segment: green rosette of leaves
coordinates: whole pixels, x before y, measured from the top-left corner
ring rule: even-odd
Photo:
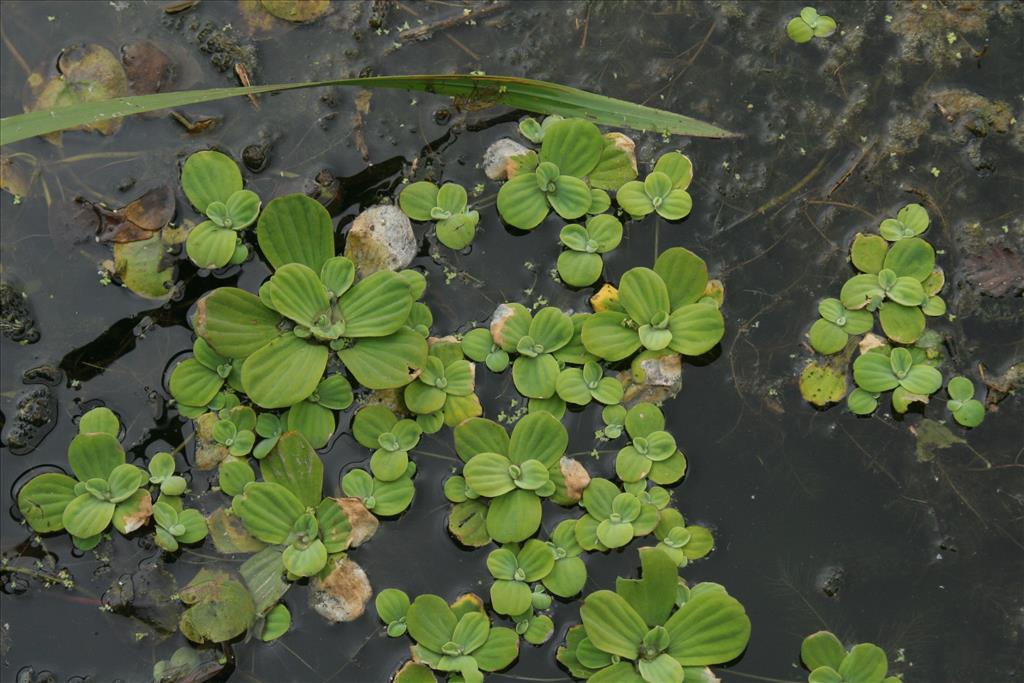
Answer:
[[[610,308],[591,315],[582,326],[582,343],[586,350],[610,362],[626,359],[642,348],[653,351],[666,349],[689,356],[700,355],[712,349],[724,335],[724,320],[714,298],[704,295],[708,285],[707,266],[702,259],[685,248],[677,247],[665,251],[657,259],[653,269],[641,267],[631,269],[622,276],[618,290],[618,311]]]
[[[179,498],[165,498],[152,505],[152,514],[156,526],[155,533],[155,541],[157,546],[168,552],[176,552],[181,544],[190,544],[197,543],[208,536],[208,530],[206,520],[198,510],[192,509],[183,509]]]
[[[339,374],[331,374],[320,381],[313,393],[301,401],[291,406],[283,416],[284,428],[302,433],[314,448],[323,448],[337,429],[335,411],[347,409],[352,404],[354,399],[352,387],[346,378]]]
[[[893,408],[898,412],[905,412],[911,402],[927,402],[929,396],[942,387],[943,381],[941,372],[928,363],[922,350],[916,349],[879,347],[862,354],[854,361],[853,368],[854,379],[861,393],[854,400],[852,392],[850,406],[854,413],[865,414],[872,412],[877,404],[877,396],[886,391],[892,391]],[[874,400],[873,406],[870,399]]]
[[[198,302],[194,325],[197,332],[219,355],[241,361],[240,380],[243,390],[256,405],[268,409],[290,407],[310,397],[319,387],[331,352],[335,352],[360,385],[373,389],[397,388],[408,384],[426,361],[426,338],[406,325],[414,300],[414,290],[405,276],[391,272],[377,272],[355,283],[355,266],[349,259],[334,255],[333,230],[328,212],[318,202],[303,195],[290,195],[269,202],[256,227],[261,250],[276,271],[260,289],[258,297],[235,287],[218,288]]]
[[[424,431],[434,433],[442,424],[453,427],[468,418],[482,415],[483,410],[475,391],[476,366],[464,358],[461,343],[453,341],[433,340],[427,360],[418,377],[405,388],[403,396],[406,407],[415,414]]]
[[[604,551],[625,546],[635,538],[651,534],[657,526],[659,519],[659,509],[656,504],[643,500],[639,491],[623,490],[607,479],[593,478],[584,490],[580,504],[588,513],[576,521],[574,532],[578,544],[586,551]]]
[[[553,594],[562,598],[570,598],[582,591],[588,576],[586,566],[580,556],[583,550],[576,539],[575,532],[576,520],[568,519],[559,523],[547,542],[554,556],[554,562],[550,571],[541,578],[544,587]]]
[[[826,631],[819,631],[805,638],[801,646],[801,662],[809,672],[808,683],[898,683],[902,680],[896,676],[888,676],[888,658],[882,649],[872,643],[863,643],[856,645],[848,651],[833,633]]]
[[[599,165],[605,145],[601,133],[593,123],[580,119],[563,119],[545,127],[539,155],[535,159],[536,164],[521,164],[517,173],[500,188],[497,199],[497,207],[502,219],[510,225],[525,230],[531,230],[540,224],[552,209],[562,218],[572,220],[583,217],[590,210],[593,199],[591,189],[584,179]]]
[[[685,680],[705,680],[705,667],[730,661],[741,654],[749,641],[751,625],[743,606],[719,584],[699,583],[688,589],[678,578],[676,565],[666,553],[656,548],[641,548],[641,579],[617,579],[615,591],[599,590],[587,596],[580,610],[582,625],[570,628],[564,645],[558,649],[557,658],[576,677],[596,683],[679,683]]]
[[[835,354],[845,349],[850,337],[863,334],[873,329],[874,319],[870,312],[862,309],[858,310],[848,309],[839,299],[827,298],[820,302],[818,308],[821,317],[812,325],[808,334],[810,344],[815,351],[824,355]]]
[[[566,250],[560,253],[557,262],[557,270],[563,282],[574,287],[587,287],[599,279],[603,270],[603,262],[602,255],[616,248],[622,240],[622,225],[619,220],[607,213],[590,217],[584,226],[577,224],[566,225],[561,231],[559,238]]]
[[[624,391],[622,384],[615,378],[605,376],[603,368],[596,361],[587,361],[582,368],[569,367],[561,371],[556,382],[556,391],[559,398],[566,402],[584,406],[589,404],[593,401],[606,405],[613,405],[619,403],[622,399]]]
[[[648,403],[639,403],[627,412],[624,422],[625,429],[632,441],[618,452],[615,463],[616,474],[624,482],[632,483],[648,478],[654,483],[664,485],[673,484],[682,478],[686,470],[686,459],[682,452],[677,448],[675,438],[665,430],[665,419],[661,410],[655,405]]]
[[[837,23],[832,17],[818,14],[817,9],[810,7],[804,7],[798,16],[790,20],[787,25],[787,35],[795,42],[799,44],[810,42],[814,37],[827,37],[832,35],[837,27]]]
[[[323,478],[323,465],[316,453],[301,434],[287,431],[281,436],[272,452],[259,463],[263,481],[249,481],[232,500],[231,511],[240,519],[249,533],[264,543],[281,548],[283,564],[290,578],[310,577],[319,573],[327,564],[329,557],[365,540],[365,536],[356,537],[352,532],[351,509],[341,500],[322,496]]]
[[[493,340],[490,330],[485,328],[475,328],[464,335],[461,341],[462,350],[465,356],[476,362],[482,363],[492,372],[499,373],[507,369],[511,361],[509,354],[497,343]]]
[[[714,542],[711,532],[704,527],[693,525],[687,525],[681,513],[673,508],[666,508],[659,511],[659,521],[654,533],[659,542],[656,547],[667,554],[675,563],[679,567],[686,566],[689,562],[704,557],[710,553],[714,546]]]
[[[847,280],[840,293],[840,302],[847,310],[877,312],[883,330],[887,337],[897,343],[912,344],[920,338],[926,328],[926,316],[940,316],[946,312],[946,304],[938,294],[945,282],[944,273],[935,265],[935,251],[929,243],[916,236],[902,237],[890,244],[883,236],[858,234],[851,247],[851,261],[861,273]],[[835,346],[834,334],[833,341],[826,346]]]
[[[190,202],[206,219],[190,231],[186,243],[186,253],[198,267],[213,269],[243,262],[249,253],[238,234],[257,220],[262,202],[256,193],[243,189],[243,180],[237,164],[229,157],[216,151],[200,151],[189,156],[182,168],[181,179],[182,188]]]
[[[485,500],[489,503],[486,510],[486,533],[498,543],[522,542],[536,533],[541,523],[543,499],[553,497],[556,502],[569,503],[556,495],[556,490],[565,488],[560,463],[568,443],[568,435],[563,425],[547,412],[537,412],[525,416],[516,423],[510,436],[502,426],[484,418],[472,418],[455,427],[455,445],[457,454],[465,463],[463,470],[464,484],[472,495],[455,507],[478,504]],[[453,509],[453,517],[459,513]]]
[[[224,393],[227,388],[237,391],[242,391],[240,371],[241,363],[218,354],[203,338],[198,338],[193,342],[192,356],[176,364],[169,377],[169,390],[176,403],[179,413],[186,417],[198,417],[209,409],[220,410],[228,407]]]
[[[405,634],[413,640],[412,661],[405,663],[393,679],[398,683],[418,683],[436,680],[432,671],[450,676],[449,680],[458,680],[464,683],[482,683],[485,673],[505,669],[518,657],[519,635],[510,628],[493,626],[481,600],[474,594],[463,595],[450,605],[439,596],[428,594],[418,596],[411,602],[403,592],[393,589],[387,589],[381,593],[377,603],[378,614],[388,626],[388,634],[395,637]]]
[[[688,215],[692,208],[692,198],[686,190],[693,179],[693,169],[691,161],[684,155],[678,152],[670,152],[660,157],[651,173],[642,181],[631,181],[621,185],[616,194],[616,201],[620,207],[635,219],[640,219],[652,213],[656,213],[666,220],[680,220]]]
[[[501,304],[492,321],[490,328],[492,339],[507,354],[517,354],[512,366],[513,383],[520,394],[533,399],[549,399],[555,394],[560,370],[557,354],[570,344],[574,336],[574,325],[571,317],[555,307],[543,307],[534,316],[526,307],[516,303]]]
[[[514,617],[532,609],[533,592],[529,584],[543,580],[554,569],[555,553],[549,545],[536,539],[529,539],[520,547],[509,545],[492,551],[487,558],[487,567],[494,580],[490,588],[491,608],[498,614]]]
[[[112,525],[125,536],[147,524],[152,513],[152,498],[145,486],[149,481],[149,474],[141,468],[126,463],[126,454],[118,439],[121,426],[115,414],[107,408],[95,408],[83,415],[79,424],[79,432],[68,445],[67,457],[74,478],[61,473],[48,472],[32,478],[17,494],[17,505],[26,522],[39,534],[65,530],[71,535],[77,548],[88,550],[98,545],[102,534]]]
[[[985,416],[985,406],[975,398],[975,386],[971,380],[962,376],[958,376],[949,380],[947,387],[947,392],[949,396],[946,406],[958,424],[970,428],[976,427],[981,424]]]
[[[479,220],[479,212],[468,209],[468,196],[466,190],[460,185],[453,183],[446,183],[440,187],[431,182],[421,181],[406,186],[399,195],[399,206],[408,217],[416,221],[436,221],[435,230],[438,240],[447,247],[456,250],[464,249],[472,243]]]
[[[405,511],[411,503],[416,491],[412,480],[416,471],[416,464],[410,460],[400,474],[394,475],[395,469],[379,460],[375,463],[372,459],[370,473],[363,469],[353,469],[343,476],[341,482],[342,489],[346,496],[359,499],[366,508],[378,516],[395,516]]]

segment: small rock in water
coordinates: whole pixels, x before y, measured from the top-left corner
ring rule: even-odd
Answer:
[[[56,424],[57,400],[51,388],[45,385],[38,385],[28,389],[18,397],[16,404],[16,414],[3,431],[3,442],[14,455],[23,455],[34,449],[53,428]]]
[[[512,157],[524,154],[530,151],[527,147],[509,138],[502,138],[489,145],[483,156],[483,165],[486,176],[493,180],[504,180],[510,177],[509,172],[513,169]]]
[[[681,358],[680,354],[671,353],[639,359],[633,362],[633,369],[620,372],[617,377],[624,388],[622,405],[628,409],[641,402],[660,403],[675,396],[680,391],[682,370]]]
[[[364,211],[356,217],[347,235],[344,255],[354,262],[361,277],[365,277],[379,271],[397,271],[409,265],[419,249],[409,218],[396,206],[388,205],[378,205]]]

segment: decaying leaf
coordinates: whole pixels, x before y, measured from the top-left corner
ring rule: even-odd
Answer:
[[[173,81],[174,75],[174,65],[168,56],[158,47],[150,41],[143,40],[124,45],[121,50],[121,59],[131,93],[138,95],[156,93],[166,90]]]
[[[363,504],[362,499],[351,497],[334,499],[337,505],[341,508],[348,520],[351,527],[349,538],[349,547],[357,547],[370,539],[375,533],[379,526],[379,521]]]
[[[333,568],[323,578],[315,576],[310,585],[310,605],[319,615],[332,622],[345,622],[354,620],[363,614],[366,604],[372,595],[372,589],[365,571],[357,564],[343,555],[334,562]]]
[[[201,470],[210,470],[216,467],[230,455],[228,448],[217,442],[213,436],[213,429],[219,418],[215,413],[208,412],[201,415],[194,420],[196,442],[195,457],[196,467]]]
[[[111,211],[100,207],[94,207],[100,211],[101,220],[98,238],[102,241],[112,241],[118,243],[124,243],[144,240],[153,237],[155,232],[167,226],[174,216],[175,208],[175,200],[173,190],[164,184],[147,191],[135,200],[120,209]]]
[[[274,16],[295,23],[305,23],[313,21],[322,16],[329,8],[330,4],[329,0],[260,0],[263,9]]]
[[[114,273],[123,284],[135,293],[149,299],[164,300],[172,294],[174,275],[174,265],[168,265],[165,252],[166,245],[158,234],[147,239],[133,242],[114,243]]]
[[[809,362],[800,375],[799,384],[800,390],[804,399],[816,406],[823,407],[841,400],[847,394],[847,379],[845,366],[831,360],[824,363],[813,361]]]
[[[574,503],[579,502],[582,496],[583,490],[589,485],[591,478],[589,474],[582,464],[573,458],[563,457],[560,460],[560,469],[566,485],[566,496]]]
[[[57,74],[49,78],[37,71],[30,74],[28,80],[28,91],[32,101],[26,101],[25,112],[43,111],[126,96],[129,94],[127,77],[119,59],[107,49],[95,43],[63,49],[57,61]],[[122,118],[112,118],[84,125],[71,130],[93,130],[109,136],[121,126]],[[47,140],[55,144],[60,144],[61,136],[59,132],[45,136]]]
[[[245,632],[252,624],[256,613],[253,598],[243,583],[226,571],[203,568],[180,593],[181,600],[190,606],[182,616],[179,625],[183,634],[194,642],[225,642]]]
[[[231,513],[230,509],[223,507],[217,509],[206,518],[210,537],[217,551],[224,554],[243,553],[254,553],[264,548],[266,544],[253,536],[248,532],[240,518]]]
[[[988,376],[982,369],[982,378],[988,390],[985,401],[986,407],[990,410],[996,410],[995,406],[1007,397],[1024,388],[1024,362],[1016,362],[1000,375],[994,376]]]
[[[39,172],[38,164],[32,156],[25,154],[0,155],[0,189],[7,192],[16,197],[31,197],[31,191]]]
[[[983,294],[994,297],[1016,296],[1024,290],[1024,258],[1009,247],[1001,244],[991,244],[984,248],[981,253],[969,257],[966,266],[967,270],[966,277]]]
[[[966,443],[964,439],[953,434],[950,429],[941,423],[931,419],[925,418],[916,426],[910,427],[910,431],[917,438],[916,453],[918,462],[927,462],[932,460],[937,456],[937,451],[945,449],[957,444]]]

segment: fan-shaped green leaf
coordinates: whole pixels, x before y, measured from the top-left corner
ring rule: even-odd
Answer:
[[[335,256],[333,228],[329,213],[318,201],[302,194],[291,194],[271,200],[262,212],[257,225],[257,238],[263,254],[275,269],[289,263],[302,263],[318,274],[327,260]]]

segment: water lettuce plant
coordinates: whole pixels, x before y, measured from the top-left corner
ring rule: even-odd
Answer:
[[[827,37],[832,35],[838,26],[832,17],[818,14],[817,9],[810,7],[804,7],[798,16],[791,19],[787,26],[787,33],[791,40],[799,44],[809,42],[815,37]]]
[[[182,509],[180,499],[166,500],[157,501],[152,507],[152,515],[156,526],[155,535],[155,543],[165,551],[172,552],[178,550],[180,544],[194,544],[207,537],[208,531],[206,520],[198,510],[192,509]]]
[[[167,452],[158,452],[151,459],[148,465],[149,483],[157,486],[162,496],[180,496],[186,491],[187,483],[185,478],[175,473],[176,467],[174,456]]]
[[[232,501],[231,510],[243,523],[248,532],[263,542],[280,548],[284,567],[292,578],[310,577],[317,574],[327,566],[329,556],[343,551],[366,539],[354,536],[351,515],[357,514],[344,499],[322,498],[323,465],[316,453],[301,434],[287,431],[279,439],[272,453],[259,462],[263,481],[250,481]]]
[[[468,196],[466,190],[460,185],[453,183],[446,183],[440,187],[431,182],[421,181],[406,186],[399,195],[399,206],[408,217],[416,221],[436,221],[435,229],[438,240],[451,249],[460,250],[472,243],[480,216],[477,211],[468,209]]]
[[[488,502],[485,521],[487,534],[498,543],[522,542],[535,534],[540,526],[542,512],[541,501],[547,497],[567,505],[570,501],[564,495],[565,485],[560,463],[568,443],[568,435],[563,425],[547,412],[537,412],[525,416],[516,423],[510,436],[500,424],[484,418],[472,418],[455,427],[455,450],[465,464],[463,468],[464,484],[474,496]],[[477,501],[462,501],[459,505]]]
[[[406,510],[414,497],[415,491],[412,479],[416,471],[415,463],[410,461],[399,475],[393,476],[392,472],[384,469],[379,465],[375,468],[371,462],[371,473],[361,469],[354,469],[345,474],[341,481],[342,490],[346,495],[360,500],[365,507],[376,515],[383,516],[395,516]]]
[[[626,359],[642,348],[655,351],[667,349],[686,355],[696,356],[709,351],[720,341],[724,333],[724,320],[715,301],[704,294],[708,284],[706,263],[694,253],[681,247],[665,250],[657,259],[653,269],[641,267],[631,269],[622,276],[617,293],[619,310],[604,310],[591,315],[582,325],[582,342],[586,350],[610,362]]]
[[[895,242],[900,240],[918,236],[929,228],[930,219],[925,208],[918,204],[908,204],[899,210],[896,217],[884,219],[879,227],[879,232],[882,237],[890,242]]]
[[[491,371],[497,373],[503,372],[511,362],[509,354],[493,338],[490,330],[485,328],[474,328],[465,334],[460,342],[465,356],[476,362],[483,363]]]
[[[975,387],[971,380],[962,376],[957,376],[950,379],[947,385],[947,391],[949,398],[946,404],[947,408],[957,422],[964,427],[972,428],[978,426],[983,421],[985,414],[985,406],[975,398]]]
[[[423,430],[429,433],[437,432],[442,423],[452,427],[470,417],[480,416],[483,412],[479,400],[474,393],[476,366],[464,358],[461,343],[435,340],[431,344],[426,363],[414,381],[405,387],[403,397],[406,407],[415,414]]]
[[[260,217],[256,232],[262,252],[276,272],[260,288],[258,297],[238,288],[220,287],[200,300],[193,323],[197,333],[220,355],[241,361],[240,382],[245,394],[260,408],[286,408],[307,399],[318,389],[332,351],[361,385],[374,389],[396,388],[408,384],[427,361],[426,338],[406,325],[415,296],[406,278],[394,272],[377,272],[357,282],[355,266],[348,258],[335,256],[333,230],[328,213],[317,201],[303,195],[291,195],[271,200]]]
[[[490,589],[491,606],[496,613],[508,616],[519,615],[532,610],[533,594],[530,584],[544,579],[554,568],[555,560],[555,552],[548,544],[536,539],[529,539],[519,547],[515,545],[507,545],[491,552],[487,558],[487,567],[493,579]]]
[[[564,117],[556,115],[545,116],[539,123],[534,117],[525,117],[519,122],[518,127],[519,133],[528,140],[536,144],[541,144],[545,134],[552,124],[564,120]]]
[[[467,683],[482,683],[485,673],[507,668],[518,657],[519,636],[513,629],[493,626],[481,600],[474,594],[462,595],[450,605],[439,596],[430,594],[419,595],[412,602],[403,592],[388,588],[379,595],[385,596],[377,602],[378,615],[387,626],[388,635],[395,637],[407,635],[415,642],[411,649],[413,667],[406,663],[394,680],[409,683],[436,680],[429,671],[423,671],[428,677],[415,677],[407,672],[416,672],[418,667],[425,667],[448,676],[449,681]]]
[[[249,252],[239,233],[254,223],[260,213],[261,201],[256,193],[243,189],[243,180],[237,164],[229,157],[217,151],[200,151],[189,156],[182,168],[181,179],[182,188],[190,203],[207,218],[190,231],[186,243],[186,250],[189,257],[198,267],[214,269],[244,261]]]
[[[601,133],[593,123],[582,119],[567,119],[553,123],[545,130],[535,168],[522,168],[498,190],[497,207],[502,218],[512,226],[526,230],[533,229],[543,221],[552,209],[561,217],[568,220],[577,219],[587,214],[592,202],[591,189],[583,179],[597,166],[601,158],[604,142]]]
[[[66,529],[79,549],[91,549],[99,543],[102,534],[112,525],[121,533],[126,535],[144,526],[152,514],[152,498],[146,487],[151,476],[144,470],[126,462],[126,454],[118,439],[121,425],[116,416],[108,408],[94,408],[81,417],[78,433],[69,444],[67,452],[69,465],[75,477],[60,473],[48,472],[34,477],[20,489],[17,495],[18,509],[33,530],[42,534]]]
[[[704,527],[696,525],[687,525],[681,513],[674,508],[667,507],[659,511],[659,521],[654,533],[659,542],[656,547],[662,551],[680,567],[685,566],[692,561],[706,556],[713,549],[714,543],[711,532]]]
[[[291,405],[283,417],[284,428],[302,433],[314,448],[321,448],[326,445],[336,429],[335,411],[347,409],[354,401],[352,386],[343,375],[335,373],[328,375],[321,380],[312,394],[301,401]]]
[[[546,399],[555,395],[560,366],[556,354],[573,340],[574,326],[571,317],[555,307],[543,307],[534,316],[526,307],[516,303],[501,304],[492,321],[490,328],[492,338],[497,345],[508,354],[517,354],[512,366],[512,378],[517,391],[528,398]]]
[[[619,245],[622,237],[622,225],[619,220],[609,214],[601,214],[590,217],[587,221],[585,227],[578,224],[569,224],[561,229],[559,240],[567,249],[559,254],[557,261],[557,269],[561,280],[572,287],[586,287],[597,281],[603,271],[603,260],[601,255],[610,251]]]
[[[827,298],[819,302],[818,310],[820,317],[811,327],[808,334],[810,344],[815,351],[824,355],[835,354],[844,349],[850,337],[866,333],[872,329],[874,320],[870,312],[862,309],[848,309],[839,299]]]
[[[679,481],[686,472],[686,459],[682,452],[678,450],[674,437],[665,430],[665,419],[661,410],[653,404],[642,402],[629,409],[624,418],[624,427],[632,441],[617,453],[615,464],[616,473],[623,482],[636,482],[648,478],[654,483],[666,485]]]
[[[643,548],[639,551],[642,568],[640,579],[617,579],[615,591],[599,590],[588,595],[580,609],[581,625],[570,628],[564,645],[558,649],[557,658],[574,677],[598,683],[678,683],[691,678],[702,680],[707,666],[726,662],[740,655],[749,641],[750,622],[742,605],[718,584],[700,583],[688,588],[680,582],[675,563],[661,549]]]
[[[595,438],[599,440],[606,441],[619,438],[625,432],[625,420],[627,413],[627,409],[620,405],[610,405],[603,408],[601,414],[601,419],[604,424],[603,428],[595,432]]]
[[[398,418],[385,405],[375,404],[362,407],[356,414],[352,424],[352,433],[357,442],[373,451],[370,462],[371,471],[383,481],[392,481],[404,474],[410,461],[408,454],[419,442],[422,432],[420,425],[415,420]]]
[[[583,550],[576,539],[575,532],[576,519],[567,519],[560,522],[551,534],[547,543],[554,555],[554,562],[550,571],[540,579],[545,589],[562,598],[570,598],[582,591],[587,579],[587,569],[581,557]]]
[[[910,402],[917,401],[927,402],[927,397],[942,387],[943,381],[941,373],[934,367],[926,362],[921,351],[917,349],[913,351],[903,347],[888,348],[883,346],[875,348],[859,356],[853,363],[853,375],[858,388],[869,394],[875,395],[892,390],[893,405],[897,412],[904,412]]]
[[[819,631],[805,638],[801,645],[801,662],[809,672],[808,683],[900,683],[901,679],[896,676],[888,676],[888,658],[882,649],[872,643],[863,643],[856,645],[848,651],[833,633],[826,631]]]
[[[623,490],[607,479],[593,478],[584,490],[580,504],[587,512],[575,522],[574,533],[578,544],[586,551],[604,551],[625,546],[635,538],[647,535],[654,531],[659,521],[659,508],[652,502],[645,502],[635,493]]]
[[[605,377],[603,368],[595,361],[587,361],[582,368],[568,367],[561,371],[556,381],[556,392],[561,399],[566,402],[584,406],[594,401],[607,405],[617,404],[623,399],[623,385],[616,379],[612,377]]]
[[[227,384],[231,389],[241,390],[241,382],[239,372],[240,364],[219,354],[202,338],[198,338],[193,342],[192,357],[183,360],[176,364],[169,378],[169,390],[176,403],[179,413],[187,417],[197,417],[211,408],[219,411],[225,407],[222,391]]]
[[[686,190],[692,180],[693,174],[692,164],[686,156],[678,152],[670,152],[660,157],[656,163],[653,171],[642,181],[630,181],[618,188],[616,195],[617,204],[635,219],[640,219],[652,213],[656,213],[667,220],[679,220],[690,214],[692,207],[692,199]]]
[[[905,344],[915,343],[925,329],[925,316],[939,316],[946,312],[945,302],[937,295],[944,283],[943,272],[935,267],[935,251],[929,243],[918,237],[906,237],[890,243],[880,235],[858,234],[851,247],[851,261],[861,273],[852,277],[843,285],[839,298],[843,306],[851,310],[877,311],[883,331],[893,341]]]

